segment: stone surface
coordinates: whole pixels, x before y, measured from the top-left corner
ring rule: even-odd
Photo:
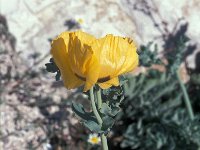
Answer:
[[[106,34],[111,33],[119,35],[126,35],[129,33],[134,33],[134,23],[121,8],[115,0],[105,1],[85,0],[72,1],[70,0],[61,1],[57,0],[53,1],[47,0],[42,1],[38,0],[32,1],[18,0],[14,2],[11,0],[6,1],[4,0],[1,6],[3,8],[1,13],[7,17],[10,28],[11,34],[12,32],[18,41],[16,50],[24,52],[22,54],[25,58],[34,51],[41,52],[43,55],[49,51],[49,43],[47,39],[55,36],[66,29],[63,25],[65,20],[72,19],[82,19],[83,21],[82,26],[81,24],[82,29],[93,34],[98,37],[104,36]]]
[[[163,1],[157,0],[153,0],[149,1],[145,0],[136,1],[126,0],[121,2],[121,6],[135,23],[136,28],[135,29],[138,43],[142,44],[151,41],[158,44],[160,50],[163,50],[162,46],[164,41],[163,36],[167,36],[171,34],[174,34],[178,27],[183,23],[188,22],[188,26],[186,34],[191,40],[190,44],[194,44],[197,46],[196,50],[193,55],[188,57],[187,61],[188,60],[190,67],[195,68],[194,60],[195,54],[200,51],[200,44],[199,40],[200,32],[198,29],[200,26],[200,0],[161,0]]]
[[[194,43],[198,43],[198,50],[199,48],[199,40],[200,30],[198,30],[200,23],[200,1],[196,0],[161,0],[163,1],[155,0],[150,1],[144,0],[135,1],[127,0],[104,0],[100,1],[92,0],[79,0],[75,1],[67,0],[62,1],[58,0],[36,0],[32,1],[20,0],[1,0],[1,13],[7,17],[11,33],[13,33],[17,40],[17,51],[22,51],[22,56],[27,59],[28,55],[37,52],[42,53],[44,56],[49,50],[50,46],[47,40],[48,38],[52,38],[61,32],[67,29],[63,25],[66,20],[73,19],[77,20],[82,18],[83,22],[81,25],[82,30],[86,31],[98,37],[104,36],[105,34],[112,33],[116,35],[134,37],[139,44],[145,44],[151,41],[158,43],[161,50],[163,42],[162,36],[170,34],[174,32],[173,30],[180,20],[184,20],[190,23],[189,25],[187,33]]]

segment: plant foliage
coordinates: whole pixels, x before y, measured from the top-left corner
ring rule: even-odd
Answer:
[[[122,149],[152,150],[198,150],[200,147],[200,129],[199,110],[195,111],[195,120],[190,119],[183,100],[183,94],[176,76],[176,72],[183,61],[183,57],[186,43],[187,40],[181,37],[177,43],[173,52],[166,57],[168,63],[164,64],[157,56],[157,51],[150,51],[150,45],[142,46],[140,50],[140,64],[143,66],[149,67],[154,64],[161,64],[165,67],[166,71],[162,72],[152,69],[147,70],[146,73],[142,73],[137,76],[129,76],[127,84],[124,89],[126,99],[123,101],[122,112],[117,118],[123,122],[115,128],[120,128],[120,134],[123,134],[123,139],[120,145]],[[196,89],[200,89],[199,79],[199,75],[195,74],[185,86],[187,87],[191,102],[194,108],[195,105],[199,106],[200,95],[194,92],[194,82]]]

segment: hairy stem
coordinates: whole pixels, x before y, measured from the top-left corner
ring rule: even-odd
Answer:
[[[101,89],[99,87],[97,90],[97,100],[98,108],[99,110],[102,106],[101,92]]]
[[[183,82],[182,82],[178,71],[177,70],[176,75],[177,77],[182,91],[183,93],[184,98],[184,102],[186,106],[190,119],[193,120],[194,119],[194,115],[192,107],[190,101],[188,94],[184,85]]]
[[[90,96],[92,107],[92,111],[93,109],[94,114],[96,117],[99,124],[100,125],[102,125],[102,121],[103,122],[97,110],[94,98],[94,93],[93,86],[90,90]]]
[[[94,90],[93,86],[90,90],[90,95],[92,107],[92,109],[94,113],[94,115],[95,115],[100,126],[102,126],[103,121],[102,120],[102,119],[97,110],[96,104],[94,98],[94,94],[97,95],[97,102],[98,110],[100,110],[102,106],[101,90],[99,87],[97,90]],[[101,134],[101,141],[103,150],[108,150],[107,139],[105,135],[103,134]]]
[[[97,94],[97,99],[98,109],[100,110],[102,106],[101,90],[100,87],[98,87],[96,92]],[[106,138],[105,134],[101,134],[101,139],[103,150],[108,150],[107,138]]]
[[[108,150],[107,138],[106,137],[103,133],[101,136],[101,141],[103,149],[104,150]]]

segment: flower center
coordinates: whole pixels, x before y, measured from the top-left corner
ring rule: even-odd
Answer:
[[[96,81],[99,83],[102,83],[110,80],[110,76],[105,76],[107,77],[100,78]],[[79,75],[75,73],[75,76],[84,81],[86,81],[86,78]]]
[[[98,137],[95,137],[91,138],[91,143],[96,144],[100,143],[99,142],[99,141]]]

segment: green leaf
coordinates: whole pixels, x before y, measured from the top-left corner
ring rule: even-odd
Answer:
[[[57,66],[53,60],[53,58],[52,58],[48,61],[50,62],[45,64],[46,68],[47,71],[53,73],[57,72],[59,70]]]
[[[101,131],[101,126],[97,123],[93,121],[89,120],[87,121],[86,121],[83,123],[85,127],[86,127],[91,131],[101,133],[104,131]]]
[[[110,107],[109,108],[108,104],[104,103],[102,103],[102,108],[100,110],[101,113],[105,115],[111,115],[111,111],[112,111]]]
[[[120,107],[112,107],[111,117],[112,116],[116,116],[120,111],[121,110]]]
[[[102,129],[103,131],[107,131],[111,128],[112,128],[113,125],[115,120],[113,118],[108,116],[105,116],[101,119],[103,120]]]
[[[92,112],[86,112],[84,109],[83,105],[81,104],[77,104],[73,102],[72,103],[72,109],[74,113],[75,113],[77,117],[81,119],[81,121],[85,127],[86,127],[91,131],[99,133],[103,133],[104,132],[101,128],[101,127],[98,123],[97,119],[96,118]]]
[[[126,77],[122,75],[119,77],[120,85],[121,86],[126,83],[129,81],[127,80],[129,79],[125,78]]]
[[[162,62],[157,56],[157,45],[154,46],[154,50],[151,50],[151,45],[154,43],[150,42],[148,42],[150,43],[146,45],[148,46],[142,45],[140,48],[139,55],[139,59],[140,63],[138,63],[142,66],[150,67],[153,64],[162,64]]]
[[[103,104],[103,107],[101,111],[103,113],[106,115],[110,116],[114,116],[120,111],[120,107],[119,106],[124,98],[124,94],[122,86],[117,86],[119,87],[114,87],[104,90],[103,89],[104,102],[105,102],[107,103]]]
[[[59,81],[61,76],[61,75],[60,71],[57,71],[57,73],[55,77],[56,81]]]
[[[86,112],[84,109],[82,104],[77,104],[73,102],[72,103],[72,109],[73,111],[76,115],[78,117],[81,119],[82,119],[83,123],[85,121],[92,121],[97,123],[97,121],[94,115],[92,115],[94,114],[90,112]]]
[[[52,73],[56,73],[55,80],[56,78],[56,81],[60,80],[61,75],[60,72],[59,68],[58,68],[53,59],[52,57],[49,61],[50,62],[45,64],[46,68],[47,71]]]
[[[112,127],[114,123],[114,119],[113,118],[106,115],[105,114],[102,118],[103,121],[102,126],[98,124],[97,120],[93,113],[88,112],[87,113],[84,109],[82,104],[75,104],[73,101],[72,104],[72,109],[73,111],[76,115],[78,117],[82,120],[81,121],[85,127],[86,127],[90,130],[95,132],[100,133],[106,132]],[[111,108],[110,110],[104,102],[103,106],[104,106],[103,112],[106,114],[107,112],[109,115],[109,111],[111,111]]]

